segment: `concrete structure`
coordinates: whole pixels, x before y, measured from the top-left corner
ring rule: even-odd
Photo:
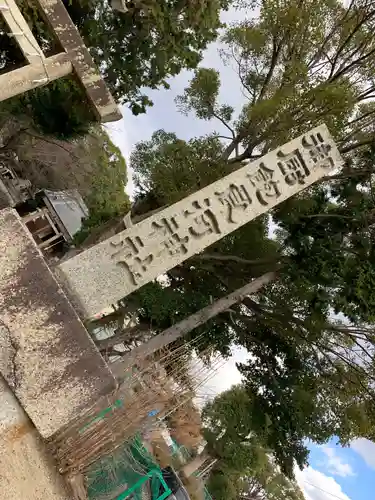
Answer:
[[[3,15],[5,21],[14,37],[17,39],[17,42],[25,58],[29,64],[39,63],[41,59],[45,59],[42,51],[38,45],[38,43],[31,30],[28,24],[22,15],[15,0],[2,0],[0,9]],[[21,33],[25,34],[22,37]]]
[[[2,377],[0,377],[0,500],[68,500],[72,498],[68,492],[62,478],[58,473],[51,458],[47,453],[44,445],[38,433]]]
[[[92,317],[107,306],[114,303],[225,236],[328,174],[343,162],[326,126],[322,125],[223,178],[149,218],[61,264],[58,269],[58,275],[65,284],[74,303],[84,317]]]
[[[62,77],[74,73],[84,90],[91,104],[97,119],[102,122],[119,120],[122,116],[113,98],[100,75],[79,33],[61,0],[36,0],[46,21],[61,45],[62,52],[47,58],[44,55],[27,23],[14,0],[1,0],[1,6],[0,13],[4,18],[9,28],[9,35],[14,37],[29,64],[15,70],[0,75],[0,101],[4,100],[45,84]]]
[[[43,438],[49,438],[68,424],[96,402],[101,395],[108,394],[116,387],[115,380],[107,365],[99,353],[80,320],[46,264],[32,237],[16,212],[12,209],[0,210],[0,371]]]

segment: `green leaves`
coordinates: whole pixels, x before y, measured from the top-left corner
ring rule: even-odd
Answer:
[[[196,110],[198,118],[205,119],[210,119],[213,117],[215,110],[220,87],[220,83],[219,72],[213,69],[209,69],[201,68],[196,71],[194,77],[191,81],[189,86],[185,91],[184,95],[176,97],[176,103],[178,107],[184,114],[188,114],[192,110]]]
[[[197,0],[193,2],[170,0],[163,0],[137,4],[125,14],[116,12],[109,8],[107,2],[99,1],[93,6],[85,2],[79,10],[72,5],[67,7],[73,18],[79,25],[81,33],[95,60],[102,70],[107,83],[116,98],[129,105],[136,113],[143,112],[150,103],[144,100],[144,88],[156,88],[161,85],[165,87],[167,78],[176,75],[184,68],[194,69],[200,61],[202,51],[208,43],[214,40],[221,25],[219,17],[220,9],[228,6],[228,0]],[[91,24],[95,17],[95,27]]]
[[[221,471],[214,471],[210,476],[208,483],[208,489],[210,493],[215,500],[237,500],[237,489],[235,485],[231,480],[229,476]]]
[[[345,143],[342,150],[347,151],[371,142],[373,127],[367,118],[371,115],[359,111],[364,108],[362,102],[375,96],[375,87],[370,68],[375,68],[375,44],[371,35],[375,20],[375,13],[370,2],[352,2],[347,10],[343,8],[341,2],[334,0],[305,1],[291,0],[284,2],[268,0],[259,3],[259,14],[228,28],[222,38],[223,48],[221,52],[225,63],[236,69],[245,98],[244,104],[234,125],[225,118],[226,126],[230,128],[233,139],[223,154],[226,159],[233,153],[241,160],[252,157],[254,151],[264,153],[272,149],[324,121],[334,135]],[[214,108],[213,102],[217,103],[217,91],[211,71],[201,68],[178,101],[184,103],[184,111],[193,111],[198,118],[209,119],[215,118],[223,123],[223,115]],[[211,82],[202,77],[211,73]],[[360,115],[353,121],[353,114]]]
[[[81,243],[90,234],[93,229],[114,218],[120,215],[124,215],[130,210],[130,201],[128,196],[125,192],[125,187],[127,180],[127,169],[125,161],[120,151],[111,141],[108,136],[103,130],[100,129],[95,131],[91,130],[91,140],[95,143],[91,145],[91,154],[93,154],[93,170],[90,176],[90,187],[84,197],[89,210],[89,217],[84,221],[82,230],[76,235],[75,240],[77,244]]]
[[[134,152],[131,157],[131,165],[135,173],[135,181],[137,189],[140,194],[152,191],[153,195],[157,199],[158,207],[175,202],[193,192],[204,187],[226,173],[226,166],[220,159],[223,148],[219,140],[213,136],[208,136],[188,141],[179,140],[175,134],[159,130],[153,134],[151,140],[138,143]]]
[[[237,385],[218,396],[204,407],[202,417],[206,426],[204,433],[210,455],[218,459],[218,465],[208,484],[209,491],[222,499],[226,493],[231,498],[238,498],[240,493],[242,498],[280,500],[285,498],[302,499],[301,493],[296,484],[281,473],[274,460],[272,444],[272,436],[269,432],[271,428],[266,424],[261,430],[256,423],[259,411],[253,398],[243,385]],[[293,476],[293,459],[289,473]],[[285,425],[281,417],[279,421],[280,426]],[[238,496],[231,496],[235,490]]]

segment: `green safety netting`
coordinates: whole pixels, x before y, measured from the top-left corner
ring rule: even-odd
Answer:
[[[213,498],[205,486],[204,489],[204,499],[207,500],[213,500]]]
[[[114,452],[111,456],[104,457],[93,464],[85,475],[88,496],[89,500],[121,500],[125,499],[140,500],[163,500],[171,493],[163,478],[161,470],[151,455],[143,445],[140,436],[137,435]]]

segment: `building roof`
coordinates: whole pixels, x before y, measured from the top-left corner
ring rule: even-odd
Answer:
[[[46,204],[50,205],[60,220],[70,238],[72,238],[81,228],[83,219],[89,216],[88,209],[83,199],[77,190],[56,191],[44,190],[45,200]]]

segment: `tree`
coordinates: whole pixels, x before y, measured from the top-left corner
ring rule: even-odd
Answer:
[[[263,433],[258,435],[254,432],[253,423],[255,409],[252,400],[244,386],[238,385],[218,396],[204,407],[202,414],[202,418],[205,425],[204,434],[207,440],[207,446],[209,454],[219,459],[218,464],[209,480],[208,487],[215,498],[227,498],[257,500],[279,500],[284,499],[299,500],[304,497],[295,482],[287,478],[280,470],[275,462],[268,445],[267,428]]]
[[[254,396],[258,406],[259,424],[260,429],[270,420],[275,423],[282,418],[288,425],[274,425],[276,435],[284,435],[280,441],[280,450],[285,437],[298,429],[315,441],[328,439],[329,435],[338,435],[344,443],[357,435],[373,436],[374,409],[373,402],[374,356],[374,339],[371,277],[373,272],[372,257],[372,215],[373,208],[371,171],[373,167],[373,154],[369,151],[348,164],[330,185],[330,195],[326,186],[315,187],[310,194],[290,201],[275,211],[275,218],[280,224],[279,239],[283,242],[288,257],[277,285],[272,287],[257,301],[247,299],[246,304],[251,311],[250,329],[255,333],[257,346],[248,338],[243,338],[242,343],[250,348],[255,361],[240,367],[246,378],[247,388]],[[326,434],[324,438],[316,424],[324,420]],[[369,189],[362,189],[363,185],[369,185]],[[333,312],[341,316],[332,317]]]
[[[168,89],[167,78],[176,75],[184,68],[194,69],[200,60],[202,51],[208,43],[215,39],[221,24],[219,16],[220,10],[228,8],[229,0],[197,0],[193,2],[169,0],[160,1],[148,0],[135,2],[126,14],[122,14],[108,8],[108,3],[104,1],[91,2],[86,0],[71,4],[68,9],[74,21],[78,26],[86,44],[91,48],[91,53],[98,64],[102,66],[103,59],[106,63],[102,73],[115,98],[130,103],[133,113],[144,112],[146,106],[152,103],[142,91],[143,87],[156,88],[161,85]]]
[[[213,402],[208,404],[204,409],[202,416],[204,424],[204,435],[207,441],[210,454],[223,460],[227,467],[234,470],[243,470],[247,468],[254,470],[265,461],[265,453],[274,453],[276,459],[286,474],[293,476],[294,458],[301,467],[307,463],[307,449],[301,445],[300,437],[289,433],[283,441],[285,449],[280,449],[271,420],[267,421],[268,413],[264,417],[266,421],[262,426],[258,425],[259,420],[257,400],[243,385],[236,386],[215,398]],[[280,414],[277,428],[280,433],[287,424]],[[324,434],[324,423],[317,423],[320,427],[320,432]]]
[[[161,129],[153,133],[151,140],[138,143],[131,157],[131,163],[135,173],[135,182],[138,198],[132,213],[136,214],[171,204],[199,189],[204,187],[228,172],[226,162],[220,162],[220,158],[223,152],[223,145],[217,137],[208,136],[187,141],[181,140],[173,133],[167,133]]]
[[[154,325],[156,320],[160,331],[267,272],[277,272],[279,280],[217,316],[190,334],[204,339],[204,346],[227,356],[233,343],[248,349],[250,361],[240,367],[245,379],[244,385],[252,407],[251,428],[272,453],[283,472],[292,475],[294,459],[301,467],[306,461],[305,438],[322,443],[335,434],[344,443],[354,437],[374,435],[374,352],[373,245],[374,209],[373,188],[374,152],[371,147],[375,106],[369,100],[375,89],[370,69],[375,63],[375,46],[372,36],[375,13],[373,2],[352,0],[347,7],[333,0],[315,2],[291,0],[280,2],[264,0],[258,16],[229,29],[224,36],[225,56],[237,65],[239,79],[247,97],[237,121],[229,107],[218,103],[219,80],[215,70],[200,69],[178,102],[184,112],[194,111],[199,118],[218,120],[228,139],[221,139],[221,134],[182,142],[174,135],[158,132],[150,141],[140,144],[132,158],[132,165],[138,175],[139,200],[135,203],[135,213],[162,207],[234,170],[245,159],[252,159],[325,120],[336,138],[346,159],[344,168],[331,177],[282,204],[270,214],[277,227],[276,238],[269,238],[269,217],[259,218],[169,272],[163,284],[149,284],[132,296],[141,320]],[[230,449],[239,464],[247,455],[248,447],[234,440],[223,444],[221,454]],[[217,442],[218,446],[231,437],[225,433]]]
[[[371,34],[375,20],[375,12],[372,0],[352,0],[346,9],[340,1],[332,0],[308,1],[290,0],[277,3],[268,0],[250,2],[252,7],[258,6],[260,10],[259,16],[253,20],[246,20],[228,29],[222,39],[224,44],[223,55],[227,62],[235,66],[246,100],[238,119],[234,121],[233,110],[228,106],[218,104],[220,81],[218,73],[213,69],[200,68],[183,95],[176,99],[183,112],[194,112],[198,118],[209,120],[217,119],[224,126],[228,141],[222,157],[235,163],[264,153],[300,134],[305,130],[324,121],[342,145],[343,151],[350,151],[372,142],[374,106],[367,103],[375,94],[375,88],[370,68],[375,65],[375,44]],[[246,1],[241,4],[248,10],[250,4]]]
[[[116,372],[124,370],[124,363],[133,363],[137,359],[142,359],[176,342],[180,342],[193,330],[206,323],[211,319],[226,311],[231,307],[241,302],[246,296],[256,292],[263,286],[269,283],[276,276],[275,273],[267,273],[251,282],[243,287],[207,306],[202,309],[170,327],[157,335],[152,336],[149,340],[145,341],[139,346],[133,348],[129,354],[129,356],[122,359],[121,363],[115,371]],[[117,345],[124,337],[124,332],[120,330],[112,336],[99,343],[99,349],[106,349]],[[127,329],[125,339],[134,332],[138,330],[139,326],[138,324],[131,329]]]
[[[235,475],[228,475],[227,471],[224,473],[219,468],[214,471],[209,478],[207,486],[209,491],[215,500],[304,500],[304,496],[298,485],[279,472],[270,459],[262,471],[252,476],[246,476],[239,478]]]
[[[143,88],[155,89],[161,86],[168,88],[168,78],[178,74],[184,68],[192,69],[196,67],[207,44],[215,39],[221,26],[220,11],[228,8],[229,0],[195,0],[194,2],[170,0],[157,1],[151,0],[132,2],[127,13],[120,13],[111,8],[109,2],[102,0],[65,0],[64,3],[115,98],[129,105],[135,114],[142,112],[152,103]],[[20,0],[20,9],[32,27],[34,34],[46,54],[58,51],[56,43],[43,22],[36,4],[31,0]],[[6,64],[8,68],[19,65],[23,59],[12,40],[4,32],[0,37],[1,43],[0,59],[1,67]],[[39,98],[45,99],[43,89],[37,92]],[[34,105],[39,105],[33,100]]]
[[[89,216],[84,222],[80,233],[76,235],[76,242],[84,241],[88,234],[90,234],[93,228],[97,227],[119,215],[123,215],[127,213],[130,207],[130,201],[128,196],[125,192],[125,188],[127,181],[127,169],[125,161],[119,148],[113,144],[108,135],[102,130],[98,130],[94,136],[97,140],[97,147],[95,153],[95,168],[90,180],[90,189],[85,195],[85,200],[89,209]]]
[[[210,493],[215,500],[237,500],[237,490],[235,486],[229,477],[220,471],[214,471],[210,476],[207,486]]]

